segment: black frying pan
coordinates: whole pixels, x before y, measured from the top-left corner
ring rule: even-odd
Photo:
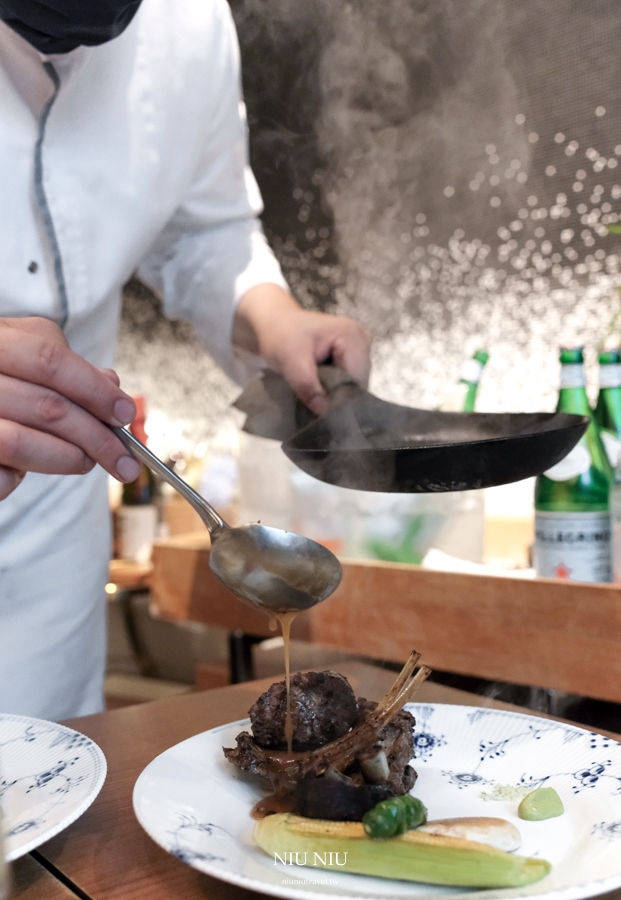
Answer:
[[[323,415],[315,418],[295,397],[281,377],[268,372],[241,395],[235,405],[248,414],[244,430],[258,435],[282,440],[284,453],[302,470],[321,480],[338,486],[368,491],[427,493],[476,489],[514,482],[541,473],[562,459],[578,441],[588,426],[589,418],[561,413],[503,414],[467,413],[449,413],[416,409],[386,402],[365,391],[340,369],[320,366],[320,377],[329,395],[329,410]]]

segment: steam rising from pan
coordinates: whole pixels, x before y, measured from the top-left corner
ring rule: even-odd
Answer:
[[[415,406],[435,406],[447,378],[456,378],[464,355],[483,343],[493,354],[481,390],[481,409],[534,410],[553,406],[557,387],[556,347],[560,342],[596,344],[617,308],[618,241],[607,234],[605,223],[616,220],[620,206],[621,105],[619,99],[621,21],[603,0],[587,7],[576,0],[388,0],[380,5],[373,1],[313,0],[303,4],[282,0],[237,0],[234,7],[242,41],[253,142],[253,162],[266,197],[266,221],[293,287],[305,302],[324,306],[328,300],[363,319],[377,337],[373,390],[389,399]]]
[[[611,0],[381,0],[232,0],[240,38],[251,133],[252,162],[266,200],[265,224],[294,290],[304,304],[357,314],[375,333],[373,392],[408,406],[435,407],[447,382],[457,378],[463,357],[484,344],[493,353],[479,392],[480,408],[489,411],[553,409],[558,375],[555,349],[559,343],[597,345],[618,305],[619,240],[605,231],[621,214],[621,20]],[[157,322],[145,335],[145,320],[155,316],[133,289],[122,331],[118,364],[127,389],[148,394],[151,409],[173,421],[194,442],[218,430],[227,404],[237,393],[203,355],[186,331]],[[594,353],[586,361],[593,377]],[[197,395],[197,380],[207,388]]]

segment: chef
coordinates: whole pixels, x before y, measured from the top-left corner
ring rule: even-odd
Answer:
[[[57,719],[100,711],[105,660],[105,586],[110,549],[106,472],[125,482],[135,479],[139,466],[102,422],[125,426],[136,412],[112,370],[122,285],[134,272],[161,297],[167,314],[192,320],[209,353],[232,376],[242,383],[255,359],[283,374],[304,401],[318,413],[326,406],[315,363],[329,356],[363,382],[369,373],[369,337],[355,321],[302,310],[292,297],[257,222],[262,201],[247,162],[245,113],[240,93],[239,51],[226,0],[0,0],[0,567],[0,711]]]

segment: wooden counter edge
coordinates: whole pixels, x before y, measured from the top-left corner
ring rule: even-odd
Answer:
[[[528,684],[621,702],[621,587],[616,585],[582,584],[549,579],[520,579],[500,576],[441,572],[398,563],[344,560],[342,583],[332,597],[297,618],[295,637],[372,658],[403,662],[413,647],[421,651],[427,663],[440,670],[520,684]],[[166,619],[197,621],[267,637],[271,634],[266,616],[235,599],[215,578],[209,568],[208,540],[202,535],[180,536],[156,546],[153,557],[152,600],[154,614]]]

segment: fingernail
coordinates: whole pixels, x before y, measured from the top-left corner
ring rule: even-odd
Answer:
[[[114,408],[114,415],[119,425],[126,425],[133,421],[136,414],[136,408],[133,402],[128,398],[123,397],[116,401]]]
[[[5,468],[0,468],[0,499],[4,499],[9,494],[17,487],[24,477],[24,473],[18,471],[13,469]]]
[[[328,407],[328,403],[327,398],[323,395],[317,395],[308,402],[308,407],[317,415],[321,415],[326,412]]]
[[[131,456],[122,456],[117,462],[116,467],[116,471],[119,479],[124,482],[130,482],[135,480],[138,476],[140,472],[141,464]]]

